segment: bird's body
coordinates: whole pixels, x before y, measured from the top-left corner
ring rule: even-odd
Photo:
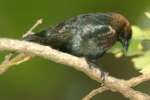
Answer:
[[[119,28],[124,28],[125,25],[129,24],[126,18],[122,17],[123,16],[119,14],[109,13],[90,13],[88,14],[82,14],[78,16],[71,18],[68,20],[62,22],[53,27],[50,28],[26,37],[25,36],[25,40],[40,43],[44,45],[48,45],[52,47],[61,51],[69,53],[76,56],[84,57],[88,59],[96,59],[98,58],[105,53],[105,51],[112,47],[114,43],[118,40],[119,34],[119,32],[122,30]],[[119,20],[117,21],[115,23],[115,20]],[[122,20],[124,21],[126,22],[122,22]]]
[[[91,13],[87,14],[82,14],[71,18],[58,24],[55,26],[37,33],[24,37],[24,40],[39,43],[43,45],[51,46],[52,48],[80,57],[85,57],[90,65],[98,66],[96,62],[95,61],[103,55],[107,50],[113,46],[115,42],[120,41],[123,46],[126,50],[127,50],[132,33],[131,27],[128,21],[125,17],[120,14],[116,13]],[[105,75],[106,74],[102,75],[102,79],[105,79]]]
[[[72,18],[59,24],[52,28],[52,30],[57,31],[55,32],[49,33],[52,34],[54,33],[54,35],[58,34],[58,41],[56,38],[56,42],[59,42],[60,40],[60,44],[58,47],[59,50],[73,54],[73,55],[86,57],[92,59],[98,58],[100,56],[109,48],[115,43],[117,35],[116,35],[114,30],[108,24],[108,22],[104,22],[100,20],[106,20],[103,18],[108,17],[108,16],[100,14],[99,15],[89,14],[83,14]],[[53,45],[54,41],[51,45]],[[48,38],[47,40],[50,38],[46,37]],[[47,42],[50,43],[52,43],[51,42]],[[49,40],[51,41],[51,39]]]

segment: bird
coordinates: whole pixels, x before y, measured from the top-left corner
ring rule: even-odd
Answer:
[[[97,12],[95,13],[90,13],[82,14],[72,17],[61,22],[52,27],[50,27],[39,32],[36,32],[23,38],[23,40],[38,43],[42,45],[50,46],[51,47],[60,51],[79,57],[84,57],[87,61],[90,66],[93,65],[98,68],[98,65],[97,60],[103,56],[109,48],[110,49],[116,42],[120,42],[126,51],[127,51],[129,46],[132,35],[132,31],[130,23],[126,17],[119,13],[111,12],[101,13],[103,12]]]

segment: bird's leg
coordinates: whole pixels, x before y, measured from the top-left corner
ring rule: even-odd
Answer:
[[[98,65],[97,60],[93,59],[95,60],[91,59],[93,60],[89,59],[86,58],[86,60],[90,68],[92,69],[92,67],[94,67],[100,69],[101,73],[101,79],[102,83],[101,81],[102,85],[103,86],[106,79],[108,75],[108,72],[103,71],[99,66],[98,68]]]

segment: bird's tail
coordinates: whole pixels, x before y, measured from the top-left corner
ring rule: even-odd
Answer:
[[[23,38],[23,40],[37,43],[44,45],[50,46],[56,49],[62,49],[63,47],[63,50],[65,45],[66,45],[67,38],[66,40],[63,36],[58,35],[57,31],[51,28],[44,30],[40,32],[35,33],[27,36]]]
[[[30,34],[32,35],[29,35],[25,37],[24,36],[22,40],[33,42],[40,43],[44,42],[43,41],[43,39],[35,34]]]
[[[50,30],[51,31],[49,28],[48,30],[44,30],[40,32],[34,33],[30,35],[28,35],[21,40],[23,40],[37,43],[42,44],[46,44],[47,40],[47,34],[50,34]]]

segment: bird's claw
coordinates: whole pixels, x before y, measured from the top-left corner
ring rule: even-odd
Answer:
[[[101,86],[104,86],[105,81],[107,78],[109,74],[108,72],[101,71]]]
[[[103,69],[98,69],[101,71],[100,81],[101,79],[101,85],[104,86],[105,81],[107,78],[109,74],[109,73],[102,70]],[[96,63],[95,60],[91,61],[89,61],[88,59],[86,60],[88,64],[90,69],[94,68],[92,67],[99,68]]]

